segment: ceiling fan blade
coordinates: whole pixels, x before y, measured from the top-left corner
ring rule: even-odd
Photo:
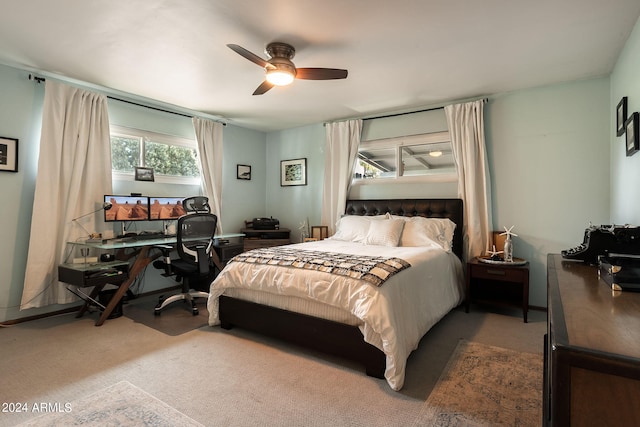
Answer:
[[[348,76],[348,71],[343,69],[321,68],[296,68],[296,79],[321,80],[344,79]]]
[[[273,84],[265,80],[254,92],[253,95],[261,95],[268,91],[269,90],[274,86]]]
[[[265,60],[255,54],[240,46],[235,44],[227,44],[228,47],[240,55],[254,63],[264,68],[274,68],[276,67]]]

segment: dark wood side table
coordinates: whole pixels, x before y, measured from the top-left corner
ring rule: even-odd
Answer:
[[[227,242],[225,243],[217,243],[214,245],[214,249],[218,256],[223,266],[227,264],[230,259],[244,251],[244,242]]]
[[[245,235],[244,242],[244,250],[247,251],[254,249],[266,248],[276,246],[286,245],[290,244],[290,229],[286,228],[282,228],[270,230],[264,230],[249,228],[245,228],[240,231]]]
[[[529,302],[529,262],[520,265],[490,264],[482,262],[476,258],[467,263],[465,310],[468,314],[472,300],[490,304],[514,306],[522,308],[524,321],[526,324]]]

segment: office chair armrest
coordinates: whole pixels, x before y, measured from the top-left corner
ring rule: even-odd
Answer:
[[[210,269],[209,264],[209,256],[206,251],[207,247],[205,246],[199,246],[196,248],[197,254],[197,260],[199,272],[202,275],[207,275]]]

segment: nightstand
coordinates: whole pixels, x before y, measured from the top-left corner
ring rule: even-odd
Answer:
[[[472,300],[483,303],[522,307],[524,321],[526,324],[529,301],[529,262],[517,265],[497,264],[490,264],[479,261],[477,258],[467,263],[466,291],[465,310],[468,314]]]

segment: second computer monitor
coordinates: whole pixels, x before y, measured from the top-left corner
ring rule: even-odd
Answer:
[[[183,197],[149,197],[150,211],[150,220],[176,220],[181,216],[185,215],[186,213],[182,204]]]

